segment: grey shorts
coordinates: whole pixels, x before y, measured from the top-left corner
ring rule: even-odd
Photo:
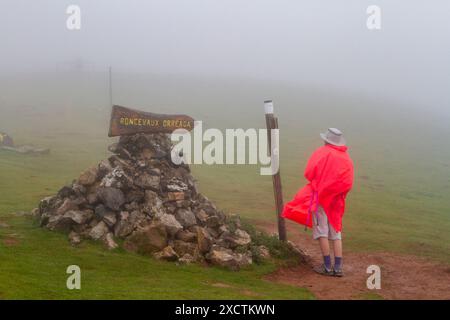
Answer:
[[[332,225],[329,222],[326,214],[321,206],[319,206],[317,212],[312,214],[313,218],[313,239],[316,240],[323,237],[332,240],[342,240],[341,232],[336,232]]]

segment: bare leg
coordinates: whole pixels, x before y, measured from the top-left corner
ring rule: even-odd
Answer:
[[[333,247],[334,245],[334,256],[337,257],[342,257],[343,253],[342,246],[342,240],[334,240],[333,243],[334,241]]]
[[[322,238],[319,238],[319,243],[321,251],[323,256],[329,256],[330,254],[330,248],[328,238],[324,237],[320,237]]]

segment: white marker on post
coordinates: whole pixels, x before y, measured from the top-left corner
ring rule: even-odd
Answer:
[[[267,100],[265,101],[264,102],[265,114],[273,114],[274,112],[274,108],[272,100]]]

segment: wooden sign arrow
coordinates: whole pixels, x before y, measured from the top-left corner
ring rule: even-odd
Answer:
[[[170,133],[177,129],[185,129],[189,131],[194,128],[194,119],[186,115],[180,115],[178,114],[172,115],[151,113],[127,108],[122,106],[114,105],[112,108],[109,132],[108,135],[109,137],[135,134],[140,133]]]

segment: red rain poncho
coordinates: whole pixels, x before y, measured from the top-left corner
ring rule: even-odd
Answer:
[[[322,206],[327,216],[330,223],[338,233],[342,230],[342,218],[344,214],[345,206],[345,199],[353,184],[353,163],[347,152],[347,146],[337,146],[326,144],[315,151],[310,158],[305,169],[305,178],[310,182],[298,191],[293,200],[286,204],[282,213],[282,217],[289,219],[311,228],[312,226],[312,215],[317,209],[318,205]]]

